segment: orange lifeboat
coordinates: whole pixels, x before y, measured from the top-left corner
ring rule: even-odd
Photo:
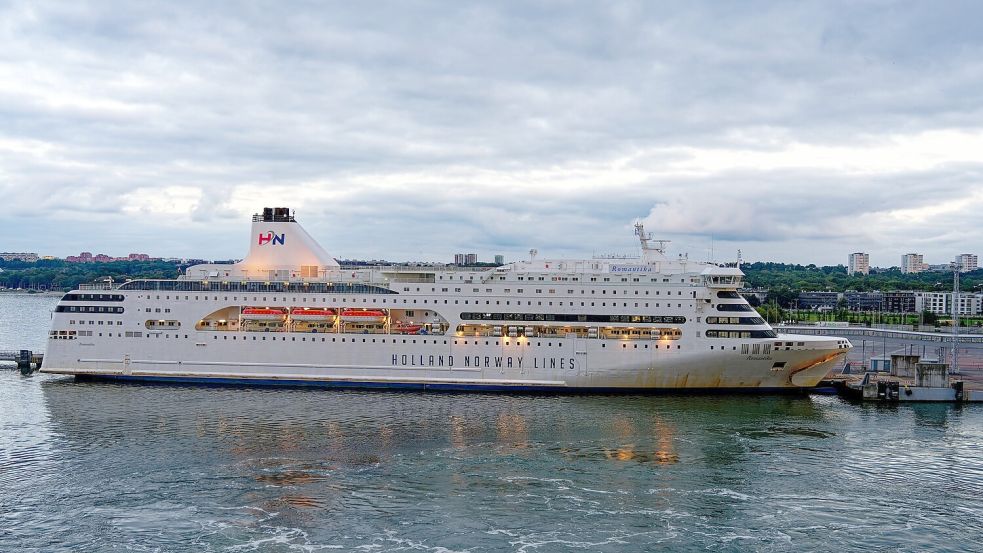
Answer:
[[[332,320],[336,314],[334,309],[315,307],[313,308],[292,308],[290,311],[291,319],[298,321],[323,321]]]
[[[380,322],[386,318],[386,313],[381,310],[353,309],[343,309],[340,314],[342,322],[359,322],[363,323]]]
[[[247,307],[242,310],[242,316],[244,319],[255,320],[283,320],[286,315],[286,309],[282,308],[269,308]]]
[[[392,331],[397,333],[410,334],[416,334],[422,329],[422,325],[402,322],[399,322],[392,326]]]

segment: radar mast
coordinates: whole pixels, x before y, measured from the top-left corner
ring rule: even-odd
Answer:
[[[647,252],[654,251],[664,255],[666,249],[666,245],[671,242],[668,240],[653,240],[651,233],[645,232],[643,223],[641,221],[637,221],[634,226],[635,231],[634,234],[639,237],[643,253],[643,257]],[[650,242],[654,243],[656,245],[650,245]]]

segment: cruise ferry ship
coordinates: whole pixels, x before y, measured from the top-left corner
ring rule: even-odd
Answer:
[[[528,259],[497,267],[419,266],[342,267],[306,232],[287,208],[266,208],[252,219],[249,254],[239,263],[194,265],[178,278],[83,286],[65,295],[55,309],[42,371],[84,377],[145,381],[511,391],[638,391],[668,389],[721,389],[792,390],[815,386],[833,367],[843,363],[852,345],[844,338],[778,334],[738,293],[744,275],[740,269],[666,255],[665,241],[653,240],[639,223],[634,228],[642,249],[639,259],[539,259],[533,249]]]

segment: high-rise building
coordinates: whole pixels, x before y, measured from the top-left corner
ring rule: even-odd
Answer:
[[[502,265],[506,262],[505,261],[504,255],[495,255],[494,257],[494,261],[496,265]]]
[[[477,255],[473,253],[459,253],[454,255],[454,265],[473,265],[477,264]]]
[[[861,274],[865,275],[869,274],[869,254],[860,252],[855,253],[850,253],[848,260],[848,275]]]
[[[901,271],[906,274],[923,272],[928,269],[928,265],[924,262],[922,254],[914,253],[909,253],[902,256]]]
[[[965,254],[960,254],[955,257],[955,265],[960,272],[967,272],[976,270],[978,267],[978,256],[974,254]]]

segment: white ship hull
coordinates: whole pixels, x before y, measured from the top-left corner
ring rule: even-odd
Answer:
[[[216,337],[207,335],[184,339],[182,334],[163,333],[146,337],[134,348],[131,338],[118,338],[98,348],[82,340],[63,341],[64,347],[49,348],[43,371],[50,373],[145,379],[174,379],[239,383],[403,387],[571,390],[720,389],[752,388],[766,390],[792,389],[815,386],[832,368],[843,365],[847,349],[839,346],[817,351],[817,336],[778,336],[781,340],[803,345],[765,355],[741,355],[732,349],[689,353],[653,348],[660,344],[637,344],[620,341],[567,338],[513,340],[506,346],[503,338],[456,338],[427,336],[361,335],[302,333],[266,333],[253,342],[258,333],[238,332]]]

